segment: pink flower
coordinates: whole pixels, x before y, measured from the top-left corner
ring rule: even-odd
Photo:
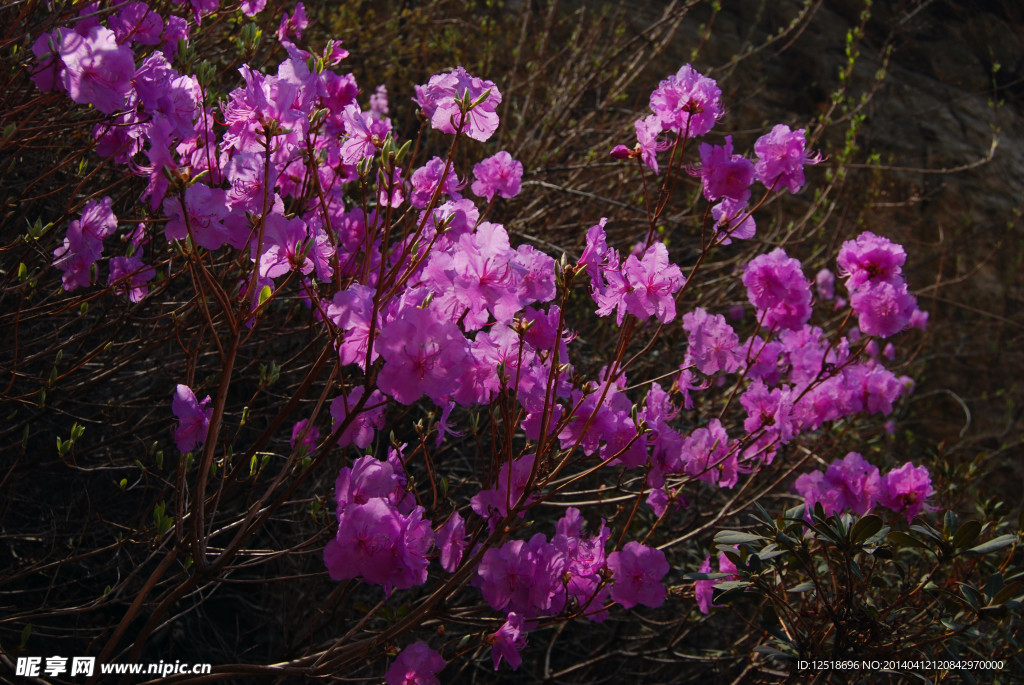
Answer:
[[[309,419],[302,419],[294,424],[291,439],[291,446],[293,450],[301,439],[301,445],[307,452],[315,449],[319,438],[319,432],[317,428],[309,425]]]
[[[492,644],[492,661],[496,672],[503,657],[515,671],[522,663],[521,651],[526,647],[527,641],[523,618],[514,612],[509,612],[506,622],[494,633],[489,637]]]
[[[466,183],[460,180],[455,172],[454,166],[448,169],[447,175],[442,183],[441,177],[445,168],[445,160],[435,156],[426,165],[415,170],[412,175],[411,181],[413,190],[410,196],[410,204],[419,209],[426,208],[437,189],[438,185],[442,185],[437,204],[440,204],[440,198],[446,194],[453,200],[461,199],[460,191]]]
[[[160,14],[145,3],[138,0],[121,6],[118,12],[109,18],[109,26],[113,31],[119,44],[134,42],[149,45],[159,45],[163,28],[163,20]]]
[[[148,291],[146,284],[155,277],[155,268],[143,263],[140,255],[134,255],[130,257],[117,256],[110,259],[109,266],[110,272],[107,285],[115,285],[115,291],[128,294],[130,301],[139,302],[145,297]]]
[[[669,565],[663,551],[630,540],[621,550],[608,555],[608,568],[615,574],[611,592],[612,599],[627,609],[639,604],[655,608],[661,606],[666,596],[666,590],[661,580],[669,572]]]
[[[852,291],[869,282],[896,282],[902,279],[902,267],[906,260],[906,252],[902,246],[866,230],[855,239],[843,243],[836,260],[839,267],[839,275],[846,278],[846,287]]]
[[[895,284],[885,281],[866,283],[851,293],[850,302],[851,307],[858,317],[858,325],[863,334],[886,338],[896,334],[909,326],[912,316],[917,309],[917,300],[908,290],[906,284],[901,282]]]
[[[713,240],[719,245],[730,245],[733,238],[740,239],[748,239],[754,236],[756,231],[756,224],[752,216],[747,210],[746,202],[737,202],[727,197],[712,207],[712,217],[715,222],[716,231]]]
[[[924,510],[929,509],[924,501],[934,492],[930,479],[930,474],[925,466],[915,467],[911,462],[907,462],[901,467],[886,474],[881,492],[880,500],[883,505],[892,510],[906,515],[908,522]]]
[[[425,86],[416,86],[417,101],[426,116],[430,118],[432,127],[444,133],[453,134],[460,132],[482,142],[488,140],[498,127],[499,120],[496,110],[503,98],[493,82],[475,77],[467,73],[460,65],[450,73],[433,75]]]
[[[244,15],[248,17],[252,17],[260,13],[265,9],[267,0],[242,0],[241,5],[241,9]]]
[[[385,397],[378,390],[374,390],[360,412],[342,432],[338,440],[338,445],[343,447],[353,444],[360,449],[366,449],[373,439],[376,431],[384,426]],[[365,392],[365,388],[361,385],[357,385],[346,395],[339,396],[332,401],[330,407],[330,413],[337,424],[343,423]]]
[[[296,40],[301,39],[302,31],[308,26],[309,22],[306,15],[303,2],[298,2],[292,15],[284,13],[276,34],[277,42],[282,42],[294,34]]]
[[[111,30],[101,26],[94,26],[86,36],[69,32],[63,32],[60,49],[60,56],[65,68],[61,74],[61,80],[73,101],[82,104],[90,104],[103,113],[109,114],[124,106],[126,96],[131,88],[131,79],[135,71],[134,54],[128,46],[118,45],[115,35]]]
[[[514,197],[520,193],[523,171],[523,165],[517,160],[513,159],[509,153],[503,150],[473,166],[473,172],[475,179],[471,186],[471,190],[475,195],[486,198],[488,202],[492,201],[495,194],[507,199]]]
[[[701,372],[707,375],[713,375],[721,371],[731,373],[737,370],[741,363],[738,336],[722,315],[710,315],[702,308],[698,308],[694,311],[683,315],[683,327],[688,335],[688,345],[686,357]]]
[[[659,136],[664,130],[662,120],[656,115],[650,115],[646,118],[635,121],[635,127],[641,159],[655,174],[659,173],[659,167],[657,159],[657,153],[670,148],[670,143],[664,140],[659,140]]]
[[[742,205],[746,204],[751,194],[750,187],[754,179],[754,165],[742,155],[733,155],[732,136],[726,136],[724,146],[715,146],[703,143],[699,147],[701,159],[700,175],[702,179],[704,197],[712,202],[721,198],[726,198]]]
[[[705,615],[709,614],[711,608],[718,606],[712,603],[714,588],[714,584],[737,579],[737,568],[724,552],[720,552],[718,556],[719,573],[728,574],[728,577],[715,580],[699,580],[695,582],[695,596],[700,612]],[[699,570],[700,573],[711,573],[710,556],[706,556]]]
[[[529,542],[522,540],[510,540],[501,547],[486,550],[477,569],[477,576],[474,582],[480,589],[484,598],[493,609],[502,611],[506,608],[525,616],[534,616],[551,611],[559,612],[564,602],[564,591],[561,586],[561,579],[566,560],[559,550],[545,538],[544,534],[537,533]]]
[[[440,562],[443,569],[450,573],[454,572],[458,567],[462,559],[466,544],[465,520],[455,511],[448,520],[436,533],[436,544],[440,552]]]
[[[675,74],[662,81],[652,94],[650,100],[650,108],[661,122],[663,129],[674,131],[681,136],[696,137],[705,135],[724,114],[720,100],[721,92],[714,80],[702,75],[687,64]]]
[[[435,676],[445,668],[446,662],[442,656],[423,642],[418,641],[405,648],[398,656],[395,661],[385,674],[386,685],[438,685],[439,679]]]
[[[623,273],[629,284],[629,289],[623,298],[627,311],[642,320],[652,315],[662,323],[670,323],[676,316],[675,295],[685,283],[681,270],[669,260],[667,249],[663,242],[655,242],[645,253],[642,259],[630,254],[623,267]]]
[[[385,85],[378,85],[376,91],[370,95],[370,111],[376,118],[381,119],[385,118],[389,112],[388,103],[388,94]]]
[[[212,399],[207,395],[200,403],[191,389],[185,385],[178,383],[172,405],[172,410],[179,421],[178,427],[175,431],[174,436],[179,451],[183,453],[191,452],[197,445],[204,443],[212,414],[212,408],[207,408]]]
[[[776,326],[792,329],[800,328],[811,318],[811,293],[809,284],[802,271],[800,261],[788,257],[783,248],[778,248],[770,253],[758,256],[747,265],[743,277],[743,282],[747,287],[748,297],[750,301],[764,317],[764,325],[769,327]]]
[[[754,148],[758,159],[754,166],[755,177],[767,187],[778,191],[786,187],[790,193],[797,193],[805,183],[803,165],[816,164],[823,160],[820,154],[811,155],[805,151],[806,142],[804,128],[792,132],[787,125],[777,124],[771,132],[756,140]]]
[[[880,476],[878,468],[867,462],[859,453],[850,452],[843,459],[834,461],[824,473],[814,472],[802,474],[795,483],[795,489],[804,497],[808,514],[819,502],[827,516],[849,510],[861,516],[870,512],[883,497],[885,484]]]

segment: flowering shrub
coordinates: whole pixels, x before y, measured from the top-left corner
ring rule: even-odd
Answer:
[[[455,66],[416,84],[389,84],[363,99],[339,42],[303,43],[310,22],[301,3],[283,15],[276,33],[280,59],[262,67],[243,63],[216,83],[230,89],[215,99],[209,70],[189,69],[190,39],[222,9],[204,0],[172,11],[134,1],[112,11],[93,6],[34,40],[31,79],[42,92],[56,91],[100,114],[91,132],[93,152],[141,188],[137,196],[88,200],[50,260],[67,292],[85,291],[121,307],[179,295],[200,323],[188,336],[196,355],[158,409],[179,453],[174,520],[156,522],[171,562],[193,569],[147,620],[131,649],[137,654],[168,608],[203,578],[224,579],[270,516],[307,479],[336,479],[310,501],[322,534],[299,546],[337,586],[317,588],[340,605],[355,598],[363,615],[321,645],[266,669],[322,678],[361,669],[390,683],[436,682],[461,660],[489,656],[494,669],[522,667],[532,633],[581,618],[597,623],[630,609],[675,603],[709,613],[716,592],[759,586],[760,563],[774,558],[758,537],[724,538],[718,576],[711,578],[709,556],[691,590],[674,529],[710,498],[759,490],[803,467],[806,450],[833,429],[872,415],[888,417],[914,384],[888,367],[876,344],[927,320],[903,276],[904,248],[869,231],[841,245],[835,262],[849,299],[837,301],[830,270],[810,279],[797,251],[768,237],[762,253],[740,265],[734,279],[746,289],[746,304],[727,313],[699,297],[706,263],[734,242],[757,239],[761,208],[805,186],[805,168],[824,162],[801,130],[778,124],[754,142],[750,158],[726,135],[723,146],[704,141],[727,116],[719,84],[687,64],[659,84],[634,126],[637,141],[610,149],[641,189],[649,227],[634,244],[618,243],[596,209],[580,257],[546,253],[490,218],[494,207],[521,194],[529,169],[505,150],[485,146],[502,126],[503,86]],[[911,521],[935,509],[929,469],[909,463],[886,472],[853,451],[823,472],[803,472],[793,485],[808,505],[785,523],[787,536],[818,534],[882,507]],[[275,326],[281,317],[304,322],[314,351],[302,381],[271,401],[253,402],[281,377]],[[690,232],[667,238],[658,226],[691,174],[703,189]],[[390,118],[393,95],[414,101],[419,131]],[[251,398],[235,367],[256,356],[266,360]],[[222,497],[248,484],[240,517],[227,524]],[[600,351],[581,350],[600,331],[611,343]],[[259,17],[266,3],[242,2],[241,15]],[[105,244],[117,236],[121,253],[103,261]],[[124,632],[119,629],[101,648],[112,656]],[[468,602],[465,614],[445,614],[444,603]],[[291,446],[282,455],[266,451],[274,439]]]

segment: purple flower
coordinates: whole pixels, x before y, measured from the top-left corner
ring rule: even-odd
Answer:
[[[659,167],[657,159],[657,153],[670,148],[670,142],[663,140],[659,140],[659,136],[664,130],[662,120],[656,115],[649,115],[648,117],[635,121],[635,127],[641,159],[655,174],[659,174]]]
[[[163,43],[161,49],[168,60],[173,60],[177,54],[179,40],[184,40],[187,44],[190,32],[190,28],[186,19],[173,15],[167,17],[162,39]]]
[[[489,640],[492,644],[492,658],[495,672],[498,668],[503,657],[515,671],[522,663],[521,651],[526,647],[527,641],[523,618],[514,612],[509,612],[505,623],[494,633],[490,636]]]
[[[473,172],[475,179],[471,186],[471,190],[475,195],[486,198],[488,202],[492,201],[495,194],[507,199],[514,197],[520,193],[523,170],[521,162],[512,158],[508,152],[503,150],[473,166]]]
[[[373,439],[375,432],[384,426],[385,397],[378,390],[374,390],[360,412],[342,432],[338,440],[338,445],[343,447],[353,444],[360,449],[366,449]],[[364,386],[358,384],[346,395],[342,395],[331,401],[330,410],[332,417],[337,424],[343,423],[365,392]]]
[[[652,94],[650,100],[650,108],[661,122],[663,129],[675,131],[678,135],[692,138],[705,135],[724,114],[720,100],[721,92],[714,80],[702,75],[687,64],[675,74],[662,81]]]
[[[146,284],[155,277],[155,268],[143,263],[140,255],[134,255],[130,257],[117,256],[110,259],[108,285],[115,285],[115,292],[127,293],[131,302],[137,303],[145,297],[148,291]]]
[[[425,86],[416,86],[417,102],[426,116],[430,118],[432,127],[444,133],[453,134],[461,132],[476,140],[487,141],[498,127],[499,120],[496,110],[503,98],[493,82],[475,77],[467,73],[461,65],[450,73],[433,75]]]
[[[242,0],[241,5],[241,9],[244,15],[248,17],[252,17],[258,14],[264,10],[266,6],[267,0]]]
[[[623,273],[629,284],[629,289],[623,298],[627,311],[642,320],[654,315],[661,323],[670,323],[676,316],[675,295],[686,282],[679,267],[670,262],[666,246],[661,242],[655,242],[645,253],[642,259],[630,254],[623,267]]]
[[[866,231],[853,240],[844,242],[840,249],[837,259],[840,276],[845,277],[848,290],[853,291],[869,282],[887,282],[894,283],[902,279],[902,267],[906,260],[906,253],[903,247],[871,232]]]
[[[930,479],[930,474],[925,466],[915,467],[910,461],[899,468],[891,471],[885,476],[881,491],[880,502],[886,507],[896,512],[905,514],[909,523],[917,515],[928,508],[925,501],[934,492]]]
[[[466,544],[465,520],[455,511],[448,520],[436,533],[436,544],[440,552],[440,562],[443,569],[450,573],[454,572],[458,567],[462,559]]]
[[[436,403],[444,403],[455,390],[466,353],[467,342],[458,327],[449,321],[439,320],[433,310],[414,307],[404,310],[401,315],[380,329],[380,334],[375,347],[386,361],[377,378],[379,389],[404,405],[412,404],[425,393]]]
[[[739,470],[736,443],[730,440],[719,418],[713,418],[706,427],[694,429],[685,439],[680,449],[679,458],[682,470],[687,474],[698,479],[723,488],[732,488],[738,481]]]
[[[115,35],[111,30],[101,26],[94,26],[85,37],[77,33],[64,32],[61,39],[60,56],[65,68],[61,73],[61,80],[70,97],[79,104],[90,104],[103,113],[109,114],[124,106],[125,97],[131,88],[131,80],[135,71],[134,54],[128,46],[118,45]]]
[[[442,656],[422,641],[418,641],[405,648],[398,656],[385,675],[386,685],[438,685],[439,681],[436,676],[445,668],[446,662]]]
[[[719,573],[728,574],[729,577],[716,580],[699,580],[695,582],[695,596],[700,612],[705,615],[709,614],[711,608],[718,606],[712,603],[714,589],[714,585],[719,582],[737,579],[737,569],[734,563],[728,558],[724,552],[719,552],[718,560]],[[710,556],[706,556],[699,569],[700,573],[711,573]]]
[[[373,156],[378,148],[382,145],[391,128],[390,120],[376,118],[369,112],[361,112],[357,104],[346,105],[342,114],[342,119],[346,133],[349,137],[342,145],[340,150],[342,161],[346,164],[355,164],[365,158]]]
[[[770,253],[758,256],[747,265],[743,277],[743,282],[747,287],[749,301],[758,309],[760,315],[764,314],[764,325],[771,327],[776,326],[792,329],[801,328],[811,317],[811,293],[809,284],[801,269],[800,261],[788,257],[782,248],[777,248]]]
[[[888,282],[869,282],[851,293],[850,302],[851,307],[858,317],[858,325],[862,333],[883,338],[889,337],[907,328],[917,307],[917,300],[908,290],[906,284],[901,282],[895,284]]]
[[[754,179],[754,165],[745,156],[733,154],[732,137],[726,136],[724,146],[715,146],[703,143],[699,147],[701,162],[700,175],[702,179],[704,196],[710,203],[721,198],[726,198],[742,205],[746,204],[751,194],[750,187]]]
[[[81,217],[71,222],[62,246],[56,249],[53,254],[54,260],[53,265],[63,272],[62,282],[64,289],[70,291],[76,288],[89,286],[92,282],[92,266],[101,256],[103,248],[103,240],[116,230],[117,220],[111,209],[112,201],[109,196],[97,201],[90,201],[84,207]]]
[[[298,2],[292,15],[284,13],[276,33],[277,42],[283,42],[293,34],[296,40],[301,39],[302,31],[308,26],[309,22],[306,15],[303,2]]]
[[[849,510],[861,516],[871,511],[884,493],[884,483],[880,476],[878,468],[864,460],[860,453],[850,452],[841,460],[834,461],[824,473],[816,472],[802,474],[795,483],[795,488],[804,498],[808,513],[820,502],[827,516]]]
[[[134,42],[146,45],[159,45],[164,25],[161,15],[144,2],[137,1],[121,6],[118,12],[109,18],[109,24],[119,44]]]
[[[308,419],[302,419],[294,424],[291,437],[291,448],[295,449],[297,443],[301,440],[301,445],[307,452],[315,449],[319,438],[319,431],[315,426],[311,426]]]
[[[164,228],[168,241],[185,239],[190,234],[195,243],[209,250],[217,250],[228,240],[229,232],[223,222],[229,214],[229,209],[226,203],[227,194],[224,190],[210,187],[202,183],[196,183],[185,189],[185,210],[182,210],[181,201],[175,197],[166,197],[163,202],[164,213],[169,219]]]
[[[668,572],[670,567],[663,551],[630,540],[621,550],[608,555],[607,566],[614,574],[614,580],[611,590],[612,599],[627,609],[639,604],[655,608],[661,606],[666,596],[666,590],[661,581]]]
[[[204,443],[212,414],[212,408],[207,408],[212,399],[207,395],[200,403],[191,389],[186,385],[178,384],[172,403],[172,411],[180,422],[174,433],[174,438],[180,452],[185,453],[191,452],[197,445]]]
[[[525,488],[533,469],[535,455],[527,454],[499,467],[497,482],[493,488],[482,490],[471,498],[472,510],[482,517],[489,519],[492,523],[496,523],[498,518],[507,515],[510,505],[514,507],[525,492]],[[529,503],[531,498],[527,498],[525,503]]]
[[[712,207],[712,217],[715,222],[716,231],[713,240],[719,245],[730,245],[733,238],[740,239],[748,239],[754,236],[756,231],[756,224],[751,213],[747,211],[746,202],[737,202],[726,197],[720,202]]]
[[[771,132],[756,140],[754,148],[758,159],[754,166],[755,177],[767,187],[778,191],[786,187],[790,193],[797,193],[805,183],[803,165],[816,164],[823,160],[820,154],[811,155],[805,151],[806,141],[804,128],[792,132],[787,125],[777,124]]]
[[[389,112],[388,103],[388,94],[385,85],[378,85],[375,92],[371,94],[369,99],[370,103],[370,111],[376,118],[381,119],[385,118]]]
[[[410,195],[410,204],[419,209],[426,208],[440,184],[441,186],[441,195],[446,194],[453,200],[461,199],[460,190],[465,186],[465,182],[460,180],[456,174],[454,167],[449,168],[447,175],[442,183],[441,177],[445,168],[445,160],[435,156],[426,165],[415,170],[412,175],[411,182],[413,189]]]
[[[510,540],[501,547],[486,550],[477,569],[475,584],[479,586],[484,598],[493,609],[502,611],[506,608],[525,616],[534,616],[550,611],[561,610],[564,596],[561,586],[562,572],[565,567],[565,559],[557,548],[545,539],[543,534],[537,533],[529,542],[521,540]]]
[[[345,506],[340,515],[337,534],[325,548],[324,559],[333,580],[343,580],[358,577],[369,583],[382,585],[388,593],[394,588],[403,589],[426,583],[428,561],[426,557],[433,545],[433,532],[428,522],[422,519],[423,508],[417,505],[409,515],[404,515],[386,499],[373,497],[363,504],[353,502]]]
[[[817,274],[815,278],[815,286],[818,297],[825,300],[833,300],[835,296],[834,274],[828,269],[823,267]]]
[[[702,374],[713,375],[721,371],[731,373],[737,370],[742,362],[739,356],[739,341],[738,336],[722,315],[710,315],[703,308],[699,308],[683,315],[683,327],[688,335],[688,346],[686,356]]]

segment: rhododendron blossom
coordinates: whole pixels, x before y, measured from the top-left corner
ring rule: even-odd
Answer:
[[[386,685],[439,685],[437,675],[446,667],[446,662],[442,656],[421,640],[408,646],[400,653],[386,673],[385,678]]]
[[[627,609],[639,604],[655,608],[662,605],[666,596],[666,590],[661,581],[670,569],[663,551],[630,540],[621,550],[608,555],[608,567],[614,574],[610,598]]]
[[[208,429],[213,409],[208,407],[211,401],[210,397],[206,396],[202,401],[198,401],[192,389],[185,385],[178,383],[172,403],[172,411],[178,419],[179,424],[174,433],[174,438],[179,451],[183,453],[191,452],[196,446],[205,442]]]

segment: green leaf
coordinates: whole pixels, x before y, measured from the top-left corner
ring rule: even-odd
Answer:
[[[815,589],[814,583],[808,581],[799,584],[793,587],[786,590],[787,593],[799,593],[804,592],[811,591]]]
[[[982,529],[982,524],[978,521],[974,520],[970,520],[964,522],[957,530],[953,537],[953,547],[958,549],[966,546],[972,543],[976,540]]]
[[[696,572],[683,575],[683,579],[689,581],[696,581],[717,580],[721,578],[729,577],[733,574],[707,572]]]
[[[1019,594],[1022,588],[1022,584],[1020,580],[1010,582],[1003,586],[993,598],[991,604],[1002,604],[1015,597]]]
[[[925,549],[929,549],[928,545],[908,533],[901,531],[891,531],[888,536],[890,540],[903,546],[910,546]]]
[[[959,583],[961,589],[961,593],[971,607],[976,611],[983,605],[983,599],[980,593],[976,589],[969,585],[963,583]]]
[[[883,527],[883,521],[878,515],[870,514],[861,518],[854,526],[850,534],[851,540],[855,543],[860,543],[874,536]]]
[[[728,545],[747,544],[764,540],[762,536],[737,531],[727,530],[719,532],[715,536],[713,541],[717,544]]]
[[[987,542],[967,550],[963,553],[972,554],[987,554],[1001,550],[1015,543],[1018,537],[1013,534],[1006,534],[991,540]]]
[[[24,650],[31,635],[32,631],[32,624],[28,622],[22,630],[20,636],[20,641],[19,645],[20,649]]]
[[[987,597],[991,598],[995,597],[1005,584],[1002,576],[1000,573],[995,573],[990,575],[986,582],[984,589],[984,593]]]
[[[258,301],[258,305],[261,306],[270,298],[272,294],[272,288],[268,285],[264,285],[260,292]]]

